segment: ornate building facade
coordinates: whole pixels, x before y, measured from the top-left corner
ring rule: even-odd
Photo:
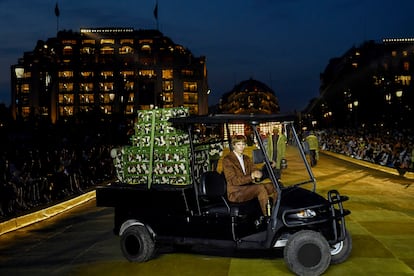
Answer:
[[[60,120],[70,120],[78,115],[92,113],[104,118],[115,114],[133,118],[138,110],[159,107],[167,108],[181,106],[189,108],[191,114],[208,114],[208,87],[206,61],[205,57],[194,57],[189,50],[177,44],[157,30],[135,30],[131,28],[96,28],[94,29],[81,29],[80,32],[60,31],[55,38],[51,38],[46,41],[39,41],[32,52],[26,52],[17,64],[11,66],[12,99],[11,108],[14,119],[26,120],[32,116],[46,118],[53,123]]]
[[[223,96],[220,100],[220,113],[239,114],[272,114],[280,112],[279,102],[273,90],[263,83],[252,78],[241,82],[234,87],[231,91],[223,95]]]

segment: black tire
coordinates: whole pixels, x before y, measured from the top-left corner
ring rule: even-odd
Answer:
[[[320,275],[326,271],[330,264],[331,259],[330,248],[326,239],[318,232],[307,230],[302,230],[292,235],[288,240],[284,250],[284,259],[289,269],[297,275]]]
[[[120,243],[122,252],[126,259],[132,262],[144,262],[149,260],[154,255],[155,249],[155,244],[148,231],[145,226],[139,225],[134,225],[127,228],[123,233],[120,238]]]
[[[331,264],[338,264],[343,262],[347,260],[352,250],[352,238],[348,231],[346,231],[345,234],[345,238],[343,241],[336,244],[330,248],[331,252]]]

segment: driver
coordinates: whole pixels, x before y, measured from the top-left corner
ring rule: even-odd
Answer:
[[[256,170],[253,163],[249,157],[243,153],[246,146],[246,137],[242,135],[237,135],[232,138],[232,142],[233,150],[223,158],[223,171],[227,184],[227,196],[229,201],[239,203],[248,201],[255,198],[258,199],[264,216],[267,216],[266,208],[269,198],[272,198],[273,206],[277,198],[277,192],[272,183],[262,184],[255,184],[253,181],[262,177],[262,173],[260,170]]]

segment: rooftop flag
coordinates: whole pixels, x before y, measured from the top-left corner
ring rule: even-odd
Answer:
[[[158,1],[157,1],[153,12],[154,14],[155,19],[158,19]]]
[[[57,18],[58,17],[60,16],[59,6],[58,8],[58,3],[56,2],[55,9],[54,11]]]

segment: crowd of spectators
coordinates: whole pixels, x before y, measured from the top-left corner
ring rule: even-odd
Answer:
[[[318,132],[321,149],[341,154],[361,160],[389,167],[394,168],[398,171],[400,175],[404,175],[408,171],[413,171],[414,145],[414,138],[412,130],[387,130],[379,129],[375,130],[359,129],[326,129]]]
[[[30,212],[37,208],[43,208],[91,190],[106,181],[114,179],[115,173],[112,159],[110,153],[113,145],[96,132],[86,134],[75,128],[72,134],[66,130],[60,131],[27,131],[7,132],[5,140],[1,141],[0,154],[0,221],[9,219],[22,214]]]

